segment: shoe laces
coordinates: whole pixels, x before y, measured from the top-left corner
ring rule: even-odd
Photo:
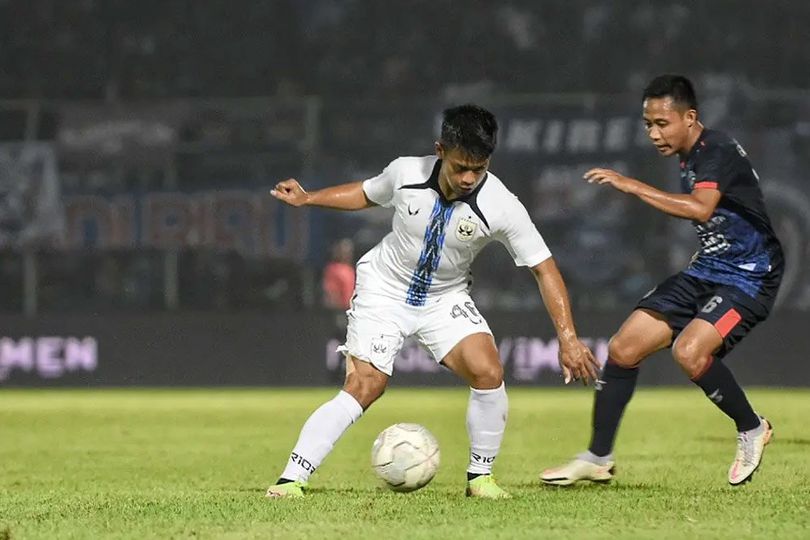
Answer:
[[[481,483],[491,484],[495,484],[497,485],[496,481],[493,475],[491,474],[484,474],[480,476],[477,478],[482,478]]]
[[[491,486],[499,490],[504,491],[497,483],[495,477],[491,474],[487,474],[479,477],[483,479],[479,483],[489,486]]]
[[[746,432],[742,432],[737,434],[738,446],[738,460],[741,454],[743,465],[749,466],[754,463],[755,445],[752,437]]]

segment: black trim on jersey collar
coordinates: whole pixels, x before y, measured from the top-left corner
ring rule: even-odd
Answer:
[[[481,220],[488,230],[490,227],[486,219],[477,204],[477,196],[483,186],[488,178],[488,171],[477,187],[470,193],[461,197],[452,200],[448,200],[440,189],[439,182],[439,172],[443,161],[439,158],[434,165],[433,169],[429,178],[424,183],[403,185],[398,189],[433,189],[439,196],[443,204],[448,205],[457,202],[463,202],[469,205],[472,210]]]

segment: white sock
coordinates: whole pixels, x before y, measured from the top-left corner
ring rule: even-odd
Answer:
[[[298,439],[286,467],[280,477],[285,479],[306,482],[311,475],[331,451],[337,441],[348,428],[353,423],[359,419],[363,413],[363,409],[353,396],[346,392],[341,390],[336,397],[320,406],[308,419],[303,426]]]
[[[476,474],[491,474],[493,463],[499,451],[505,428],[508,412],[508,399],[503,382],[499,388],[483,390],[471,388],[467,414],[467,428],[470,440],[470,464],[466,472]]]
[[[746,433],[750,436],[759,436],[765,429],[765,423],[762,419],[762,417],[760,417],[760,425],[755,428],[742,433]]]
[[[613,454],[611,453],[605,456],[598,456],[594,454],[589,450],[588,450],[577,455],[576,458],[585,461],[592,463],[596,465],[603,466],[607,465],[609,462],[613,461]]]

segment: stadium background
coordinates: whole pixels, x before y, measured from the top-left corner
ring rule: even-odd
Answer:
[[[183,385],[327,385],[341,381],[340,359],[332,351],[341,334],[340,314],[322,307],[320,277],[334,242],[351,237],[357,257],[387,232],[390,216],[383,208],[350,214],[285,208],[269,197],[268,186],[291,175],[310,188],[373,176],[396,156],[430,154],[442,108],[471,100],[493,109],[501,124],[500,144],[491,167],[525,203],[558,260],[569,286],[580,332],[604,359],[607,340],[639,296],[686,262],[697,245],[690,225],[653,212],[635,200],[585,184],[579,177],[591,165],[607,165],[676,190],[676,162],[658,159],[640,129],[639,95],[645,81],[660,72],[682,72],[695,81],[705,124],[730,131],[747,149],[760,175],[770,212],[787,251],[788,269],[775,314],[735,352],[733,366],[743,383],[806,386],[810,378],[806,355],[810,322],[810,93],[810,5],[806,2],[701,1],[623,2],[572,1],[508,2],[280,0],[257,2],[0,0],[0,386]],[[510,383],[557,384],[555,341],[530,273],[515,269],[504,249],[494,245],[475,263],[475,299],[495,331]],[[445,384],[454,381],[411,344],[398,361],[394,384]],[[687,383],[665,354],[642,371],[647,383]]]

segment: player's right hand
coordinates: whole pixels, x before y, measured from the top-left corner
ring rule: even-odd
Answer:
[[[592,352],[586,345],[576,339],[570,344],[566,344],[560,343],[559,356],[559,361],[566,385],[572,381],[580,380],[586,385],[593,381],[597,380],[600,367]]]
[[[294,207],[299,207],[307,203],[308,198],[308,194],[295,179],[291,178],[280,182],[269,192],[272,196]]]

